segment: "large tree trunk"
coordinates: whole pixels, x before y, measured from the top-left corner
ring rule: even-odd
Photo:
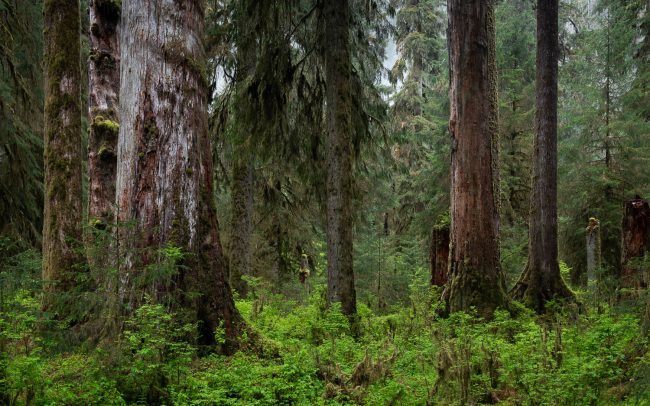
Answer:
[[[450,312],[468,310],[474,305],[482,315],[490,316],[497,307],[508,305],[503,276],[500,266],[499,254],[498,169],[498,116],[495,47],[494,0],[448,0],[449,27],[448,31],[450,58],[450,131],[452,139],[451,190],[451,233],[449,286],[444,295]]]
[[[210,344],[215,342],[214,332],[219,325],[223,325],[229,344],[233,344],[243,325],[233,301],[224,266],[213,194],[213,176],[211,150],[207,132],[207,88],[203,49],[204,5],[203,1],[132,0],[123,3],[121,46],[120,129],[118,144],[117,196],[118,218],[120,225],[118,246],[120,258],[126,258],[119,266],[120,295],[127,308],[133,309],[142,303],[144,292],[185,312],[190,319],[199,321],[199,343]],[[180,247],[185,254],[174,275],[155,279],[156,273],[148,266],[156,261],[159,250],[170,245]]]
[[[537,0],[537,27],[536,120],[537,132],[535,140],[534,168],[529,230],[528,264],[512,291],[512,296],[538,312],[543,312],[547,301],[555,299],[575,300],[574,296],[561,277],[558,260],[557,219],[557,83],[559,48],[558,25],[558,0]]]
[[[639,258],[644,256],[650,247],[650,204],[638,196],[636,198],[625,202],[625,211],[622,224],[621,281],[620,283],[622,288],[632,288],[639,287],[644,285],[643,275],[641,270],[629,263],[634,258]]]
[[[351,117],[352,109],[351,80],[351,66],[349,36],[350,9],[348,0],[331,0],[324,3],[323,10],[325,29],[323,48],[324,48],[326,81],[326,99],[327,109],[326,113],[327,205],[327,248],[328,270],[328,298],[330,302],[341,302],[343,312],[353,319],[356,314],[356,297],[353,268],[353,252],[352,229],[353,224],[352,201],[352,133]]]
[[[431,274],[430,285],[443,286],[448,282],[448,272],[450,235],[449,224],[435,225],[432,230],[430,252],[430,270]]]
[[[114,0],[91,0],[89,6],[90,30],[89,99],[89,118],[90,126],[88,160],[89,185],[88,198],[88,215],[91,225],[99,229],[105,229],[108,223],[114,220],[115,188],[115,175],[117,159],[117,138],[119,130],[118,117],[119,104],[118,99],[120,78],[119,63],[120,59],[119,40],[119,22],[121,10],[121,2]]]
[[[81,78],[80,63],[80,13],[78,0],[45,0],[44,5],[45,79],[45,128],[44,151],[45,186],[43,244],[43,276],[46,293],[43,307],[51,309],[61,317],[66,310],[55,302],[53,293],[68,291],[76,285],[76,271],[80,270],[81,259],[78,249],[81,240],[82,200],[82,167],[80,91]]]

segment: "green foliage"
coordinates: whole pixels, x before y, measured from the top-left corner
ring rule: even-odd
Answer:
[[[249,279],[253,292],[250,299],[238,301],[237,306],[252,328],[262,335],[273,352],[240,351],[231,356],[211,355],[200,359],[193,344],[196,328],[150,297],[125,323],[124,332],[114,341],[107,341],[92,352],[71,344],[63,353],[52,334],[43,334],[38,283],[29,282],[29,275],[38,270],[38,255],[17,253],[2,262],[2,278],[9,271],[23,275],[13,283],[4,278],[0,316],[0,384],[5,404],[175,404],[179,405],[210,404],[238,405],[299,404],[475,404],[490,403],[517,404],[606,404],[643,402],[650,367],[647,338],[643,335],[639,317],[645,310],[639,307],[610,307],[601,301],[581,314],[563,314],[560,308],[541,318],[519,306],[516,318],[505,312],[497,312],[494,319],[485,321],[472,314],[456,313],[445,319],[438,317],[440,289],[429,287],[427,273],[419,270],[406,288],[407,301],[377,313],[363,303],[359,304],[359,337],[353,338],[348,319],[341,313],[339,304],[326,309],[320,283],[307,301],[288,300],[284,295],[274,294],[258,279]],[[178,259],[183,253],[169,246],[161,256]],[[214,334],[223,335],[223,327]]]
[[[133,317],[126,322],[123,347],[124,351],[123,360],[118,368],[126,378],[120,384],[121,390],[127,394],[127,398],[134,400],[145,400],[149,403],[164,403],[170,396],[168,385],[178,385],[185,380],[189,372],[191,363],[195,350],[189,343],[194,341],[192,336],[196,331],[196,326],[189,324],[180,324],[162,305],[153,303],[150,297],[146,297],[146,303],[137,309]]]

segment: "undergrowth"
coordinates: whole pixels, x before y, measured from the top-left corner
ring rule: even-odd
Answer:
[[[199,357],[190,342],[195,326],[182,324],[174,314],[150,299],[124,323],[123,332],[114,340],[91,347],[64,345],[57,341],[65,334],[44,334],[45,315],[40,311],[37,278],[40,265],[33,255],[24,253],[3,262],[0,274],[3,283],[0,298],[0,404],[17,405],[165,404],[188,405],[261,405],[284,404],[311,405],[357,404],[377,405],[470,404],[538,405],[649,404],[650,355],[637,312],[605,304],[589,305],[589,292],[583,293],[585,308],[581,313],[560,308],[542,317],[518,307],[515,317],[506,312],[497,312],[493,320],[483,320],[472,314],[456,313],[445,319],[438,317],[440,291],[429,287],[423,275],[410,285],[409,303],[380,314],[359,303],[360,337],[353,338],[348,321],[337,305],[327,310],[319,290],[299,301],[265,291],[256,293],[251,300],[238,300],[237,306],[250,325],[274,347],[273,356],[240,351],[231,356],[213,355]]]

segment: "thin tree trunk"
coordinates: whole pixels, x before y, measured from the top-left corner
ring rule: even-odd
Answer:
[[[468,310],[474,305],[482,315],[490,316],[497,307],[507,306],[507,298],[499,259],[498,164],[498,116],[495,48],[495,29],[494,0],[448,0],[449,28],[448,33],[450,57],[450,131],[452,139],[451,188],[452,199],[451,212],[450,278],[447,291],[443,294],[450,312]]]
[[[43,240],[43,277],[46,293],[43,306],[62,316],[67,310],[55,303],[54,293],[70,291],[76,284],[75,274],[80,270],[82,258],[78,250],[82,235],[81,227],[82,213],[82,170],[80,86],[81,81],[80,60],[80,13],[78,0],[45,0],[44,5],[45,73],[45,126],[44,153],[45,187]]]
[[[119,63],[120,59],[119,40],[119,22],[121,11],[121,2],[114,0],[91,0],[89,5],[90,31],[89,96],[89,118],[90,126],[88,160],[89,186],[88,215],[90,223],[96,228],[104,230],[113,219],[115,199],[115,175],[117,159],[117,138],[119,130],[118,117],[119,104],[118,99],[120,78]]]
[[[600,224],[598,220],[593,217],[589,219],[589,223],[586,229],[586,240],[587,262],[587,280],[590,281],[596,280],[596,271],[601,265],[601,243]]]
[[[513,297],[524,302],[527,306],[539,312],[543,312],[547,301],[555,299],[575,300],[574,296],[561,277],[558,259],[557,218],[557,81],[559,50],[558,23],[558,0],[537,0],[537,32],[536,121],[537,131],[535,142],[533,181],[529,230],[528,264],[522,275],[512,290]]]
[[[630,264],[630,260],[644,256],[650,247],[650,204],[636,195],[635,199],[631,200],[625,202],[625,211],[622,224],[621,281],[621,287],[626,288],[632,288],[644,286],[644,282],[642,272],[639,268]]]
[[[144,292],[185,312],[189,319],[199,321],[199,344],[214,344],[216,327],[223,326],[227,339],[225,351],[232,348],[243,324],[234,304],[225,272],[213,194],[213,178],[211,149],[207,131],[207,88],[203,46],[204,4],[200,1],[131,0],[123,3],[121,46],[120,129],[118,144],[117,194],[118,218],[120,225],[118,246],[120,258],[125,258],[119,269],[121,299],[131,310],[142,303]],[[176,274],[156,279],[156,273],[148,266],[158,260],[159,250],[170,245],[180,247],[185,255],[176,268]]]
[[[324,3],[323,10],[325,29],[323,49],[325,57],[326,89],[327,110],[326,114],[327,204],[327,228],[328,296],[329,302],[341,302],[343,312],[350,317],[354,318],[356,314],[356,295],[354,283],[352,227],[353,223],[352,206],[352,135],[351,114],[352,110],[351,79],[351,67],[349,37],[350,8],[348,0],[331,0]]]

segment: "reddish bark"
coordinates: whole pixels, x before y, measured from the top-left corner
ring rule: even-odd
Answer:
[[[495,31],[494,0],[448,0],[450,67],[450,117],[449,126],[452,140],[451,189],[451,234],[449,284],[443,296],[447,302],[449,311],[466,311],[475,306],[481,314],[490,317],[496,308],[507,304],[504,279],[500,266],[499,252],[498,171],[498,115],[495,49]]]
[[[638,268],[628,263],[634,258],[643,257],[650,246],[650,207],[648,202],[638,196],[634,199],[626,201],[624,206],[625,210],[622,225],[621,287],[628,288],[640,287],[644,285],[643,276]]]
[[[117,158],[117,138],[119,130],[118,117],[119,104],[118,100],[120,79],[119,64],[120,59],[119,40],[119,22],[122,4],[114,0],[92,0],[89,5],[90,25],[89,102],[89,120],[90,126],[88,160],[89,188],[88,195],[88,216],[92,226],[104,229],[113,220],[115,199],[115,178]]]
[[[448,270],[449,248],[450,241],[449,230],[449,225],[443,226],[436,226],[432,229],[430,255],[431,285],[442,286],[446,284],[448,280]]]

